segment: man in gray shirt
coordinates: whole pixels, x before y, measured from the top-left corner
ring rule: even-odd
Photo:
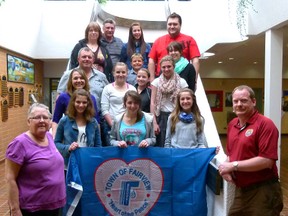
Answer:
[[[79,50],[78,54],[78,58],[79,66],[85,73],[88,79],[90,88],[90,93],[96,98],[97,106],[100,111],[101,107],[101,98],[102,92],[105,86],[109,83],[107,79],[105,74],[97,70],[92,68],[92,67],[94,60],[94,55],[92,51],[89,47],[84,47]],[[62,92],[66,91],[67,85],[68,80],[72,70],[71,70],[64,72],[63,76],[62,76],[58,85],[57,91],[59,94]],[[107,134],[107,130],[105,128],[104,119],[102,115],[100,115],[101,138],[102,142],[102,146],[106,146],[110,144],[106,141]],[[52,125],[52,130],[56,131],[57,126],[56,124]]]
[[[94,55],[92,51],[87,47],[84,47],[79,50],[78,54],[78,58],[79,66],[85,73],[89,82],[90,89],[90,93],[95,97],[97,102],[97,106],[100,111],[100,104],[102,92],[104,87],[109,83],[104,73],[92,68],[92,67],[94,60]],[[68,70],[70,71],[65,71],[60,80],[59,85],[58,83],[57,93],[61,93],[65,91],[66,91],[67,85],[68,80],[72,70]]]
[[[123,44],[122,40],[120,38],[114,37],[114,35],[116,24],[114,20],[109,18],[110,19],[106,19],[103,23],[103,33],[101,40],[102,45],[104,45],[108,51],[110,55],[113,65],[113,66],[118,62],[119,62],[121,54],[121,51]]]

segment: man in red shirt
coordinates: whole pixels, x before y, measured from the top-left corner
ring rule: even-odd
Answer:
[[[173,13],[167,17],[167,28],[168,34],[160,37],[154,42],[151,50],[149,54],[149,62],[148,67],[150,74],[150,79],[152,82],[156,76],[157,78],[160,74],[160,66],[159,62],[164,56],[168,55],[167,51],[167,47],[171,42],[176,41],[182,43],[183,47],[183,56],[190,61],[190,59],[194,66],[198,75],[199,69],[199,61],[200,53],[196,41],[190,36],[180,33],[182,22],[181,16],[176,13]]]
[[[256,215],[274,216],[279,215],[283,207],[283,200],[281,188],[278,178],[278,172],[276,162],[278,159],[278,141],[279,133],[275,125],[272,120],[262,115],[255,109],[256,101],[254,91],[248,86],[242,85],[235,88],[232,93],[233,112],[238,116],[232,120],[228,125],[227,138],[227,160],[219,166],[219,172],[225,180],[236,185],[235,195],[234,200],[228,214],[229,216]]]

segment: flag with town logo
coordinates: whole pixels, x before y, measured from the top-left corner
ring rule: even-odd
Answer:
[[[162,215],[169,216],[207,216],[206,189],[206,174],[209,163],[215,155],[215,148],[189,149],[183,149],[161,148],[153,147],[145,148],[129,147],[124,149],[116,147],[106,147],[104,148],[79,148],[71,154],[66,178],[67,188],[67,203],[64,209],[64,215],[86,216],[91,215],[104,216],[108,215],[135,216],[145,215],[156,216]]]

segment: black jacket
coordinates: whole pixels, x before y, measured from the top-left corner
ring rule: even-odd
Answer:
[[[114,81],[114,78],[112,73],[113,67],[112,61],[110,57],[110,55],[108,51],[104,46],[100,44],[100,48],[102,53],[105,58],[104,73],[106,75],[107,79],[110,83]],[[86,39],[82,39],[77,43],[73,49],[71,54],[70,61],[69,69],[72,69],[78,67],[79,64],[77,58],[78,60],[78,53],[81,48],[86,47],[87,47],[87,41]]]
[[[196,71],[194,67],[190,62],[180,73],[179,76],[184,79],[185,79],[188,85],[188,88],[194,91],[195,92],[196,75]]]

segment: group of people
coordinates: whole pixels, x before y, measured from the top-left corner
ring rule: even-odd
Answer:
[[[45,105],[36,103],[30,107],[27,119],[29,130],[18,136],[9,144],[6,154],[6,178],[8,182],[8,200],[12,216],[25,215],[57,215],[65,203],[65,183],[64,171],[68,165],[71,152],[82,147],[96,147],[113,146],[124,148],[131,146],[146,148],[150,146],[180,148],[203,148],[208,147],[204,132],[204,119],[197,104],[195,93],[197,77],[199,70],[199,51],[195,40],[191,37],[180,33],[182,22],[180,15],[173,13],[167,19],[168,34],[156,40],[152,47],[145,41],[140,23],[133,23],[129,30],[129,38],[127,44],[123,44],[121,39],[114,37],[115,21],[111,19],[103,21],[103,35],[99,25],[92,21],[85,30],[85,39],[79,41],[73,49],[70,60],[70,70],[65,72],[62,76],[57,90],[59,94],[57,98],[53,117]],[[235,183],[238,188],[229,215],[271,215],[279,215],[283,206],[281,191],[276,167],[278,131],[272,121],[258,113],[255,108],[256,102],[253,90],[247,86],[238,86],[232,93],[233,109],[237,116],[229,125],[228,130],[227,161],[219,166],[219,171],[225,180]],[[52,126],[52,134],[48,131]]]
[[[182,18],[178,13],[173,13],[167,17],[167,34],[157,39],[153,44],[152,49],[150,44],[145,41],[143,30],[139,22],[133,22],[129,29],[129,34],[127,43],[123,43],[120,38],[114,37],[114,33],[117,25],[113,19],[107,19],[103,21],[103,25],[102,32],[100,25],[96,22],[89,23],[85,30],[85,38],[80,40],[73,49],[70,59],[69,70],[79,66],[78,59],[79,50],[84,47],[88,47],[94,53],[95,57],[93,64],[93,68],[104,73],[110,84],[114,79],[112,72],[113,68],[118,61],[123,62],[127,65],[130,77],[129,75],[127,82],[133,85],[136,85],[135,78],[140,68],[144,68],[149,69],[151,81],[161,73],[160,62],[163,57],[168,54],[172,56],[176,63],[176,72],[187,81],[189,88],[195,91],[195,84],[197,80],[197,75],[199,71],[199,61],[200,53],[196,41],[190,36],[181,33]]]

